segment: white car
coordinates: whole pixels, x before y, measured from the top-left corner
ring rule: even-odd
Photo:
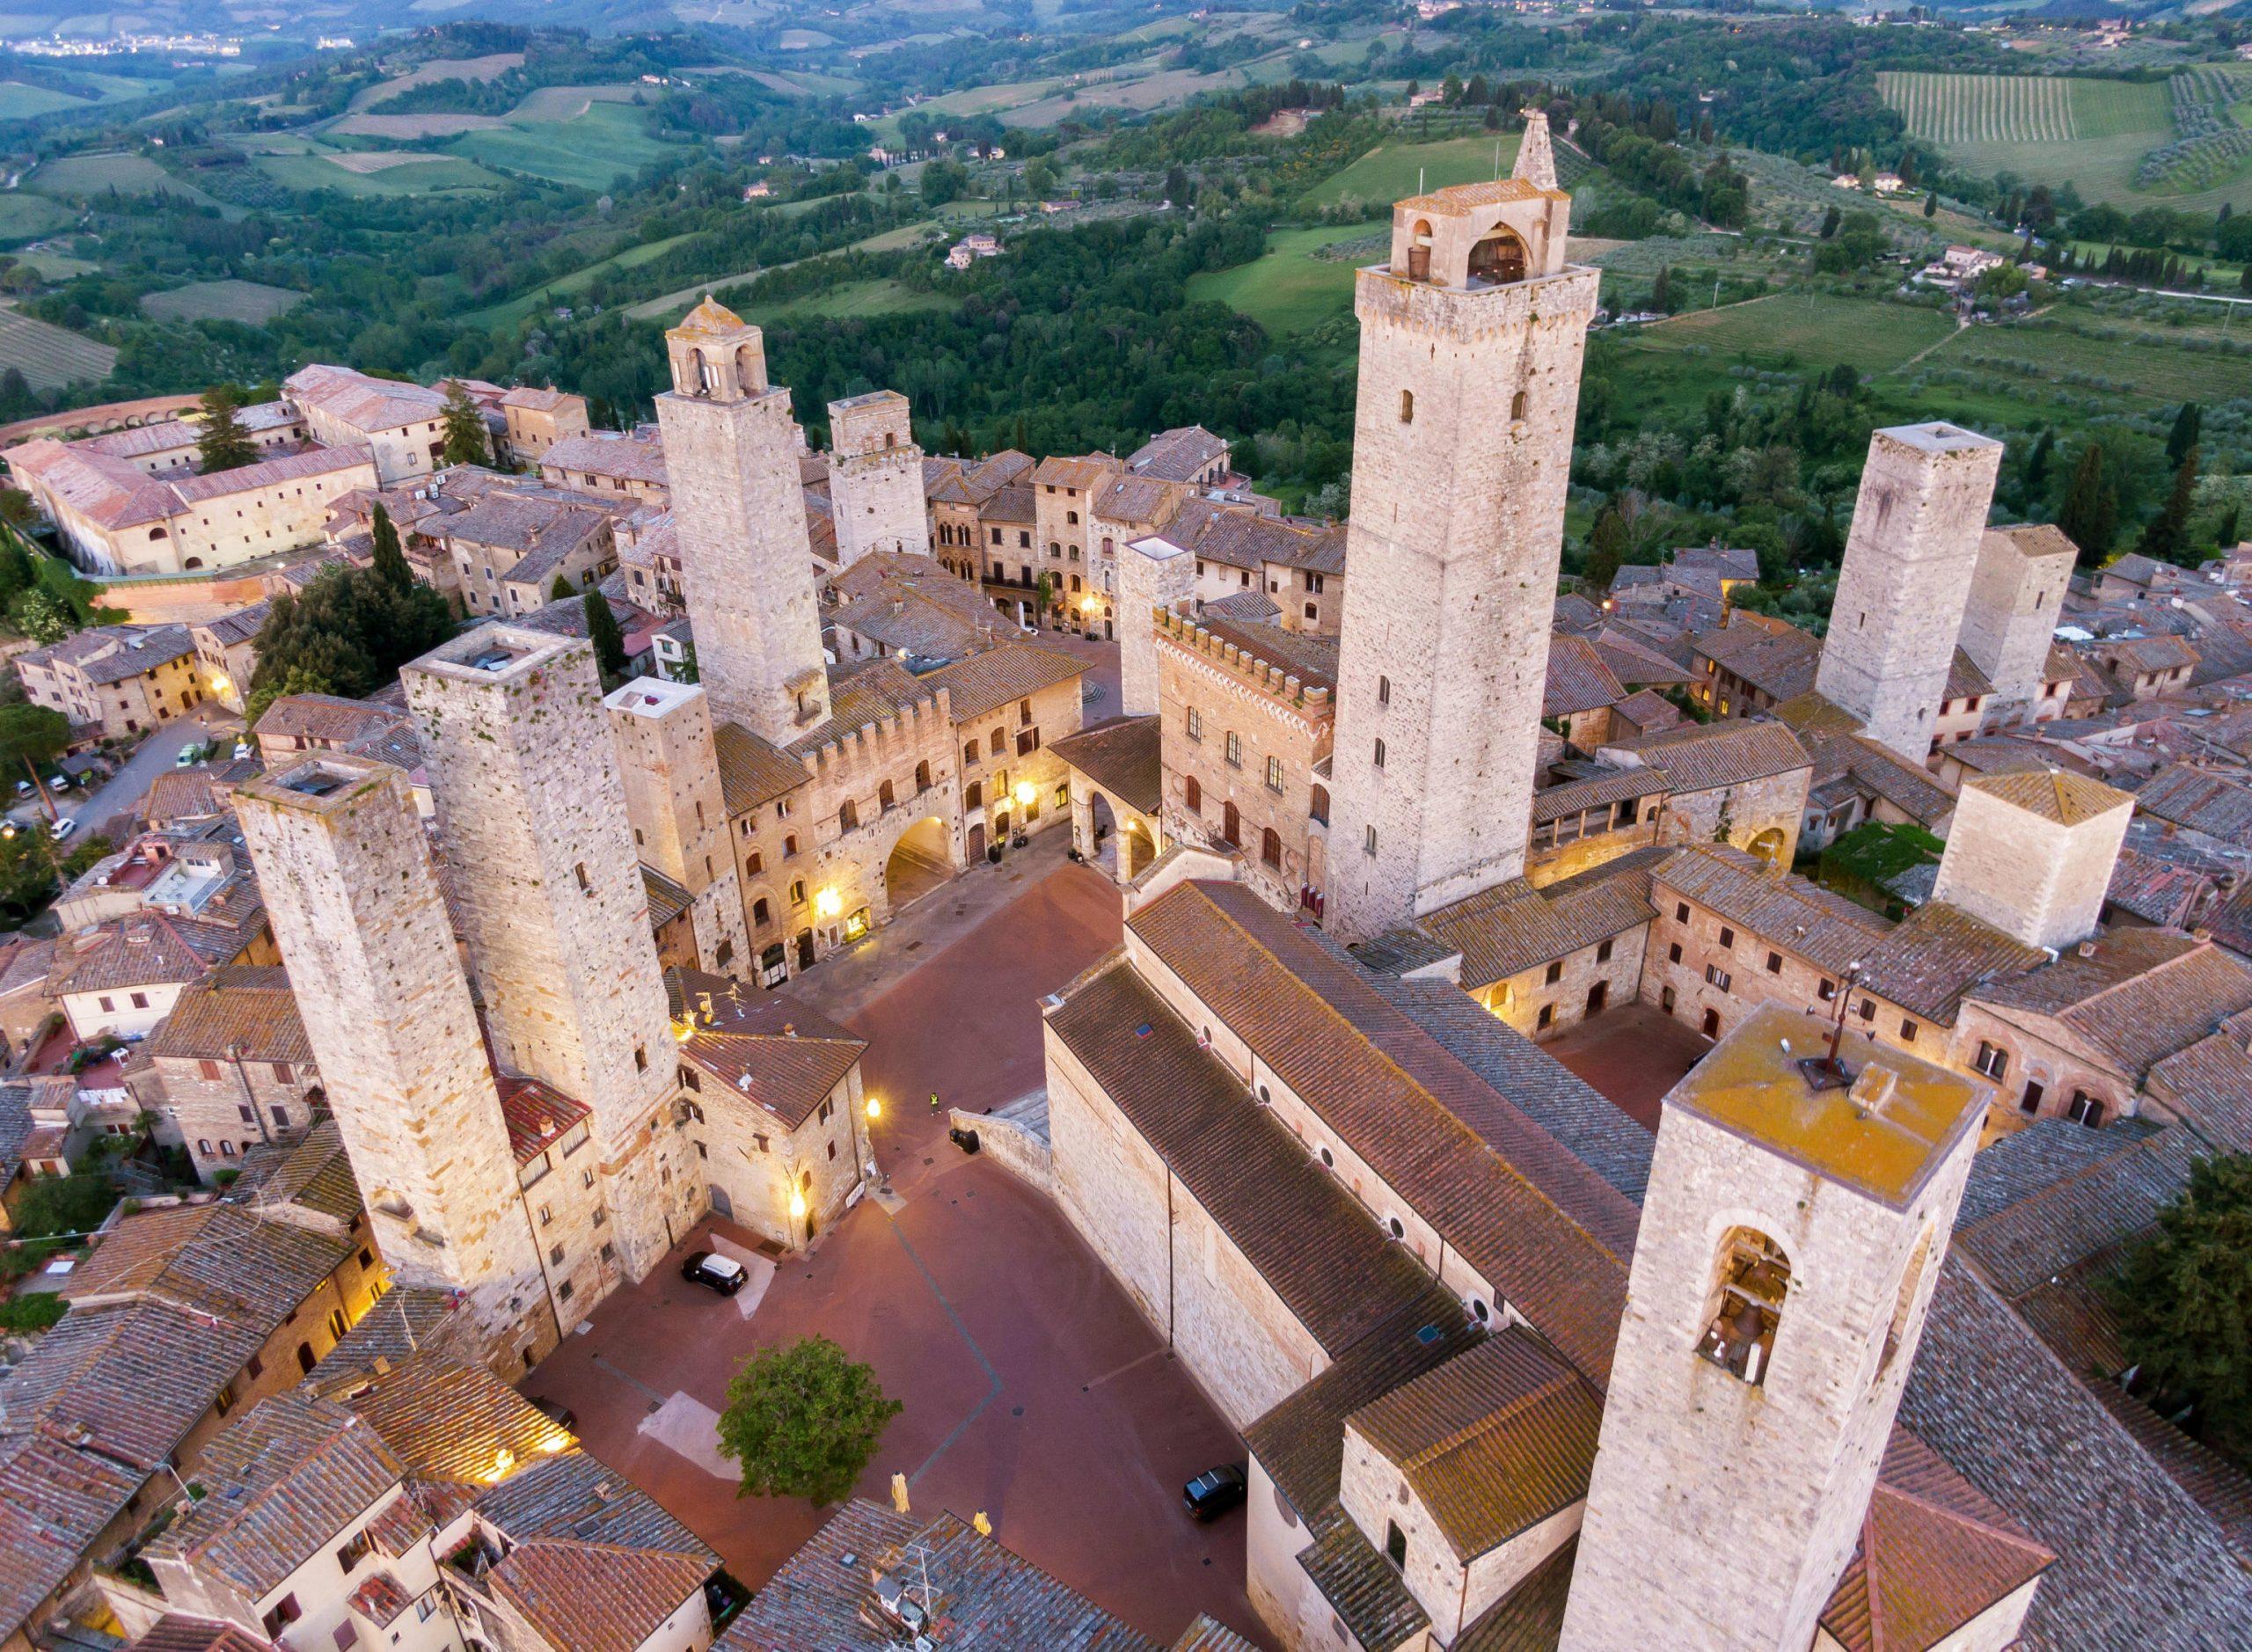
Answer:
[[[57,817],[50,828],[53,838],[58,841],[68,837],[76,830],[77,822],[74,817]]]

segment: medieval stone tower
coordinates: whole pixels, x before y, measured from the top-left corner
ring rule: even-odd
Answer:
[[[1569,196],[1528,173],[1547,152],[1544,117],[1533,116],[1511,179],[1440,190],[1395,205],[1390,262],[1358,272],[1356,306],[1361,330],[1353,508],[1349,542],[1329,861],[1332,927],[1360,939],[1518,874],[1526,848],[1571,443],[1587,325],[1597,301],[1598,273],[1565,265]]]
[[[1152,715],[1159,712],[1159,676],[1155,631],[1155,615],[1190,598],[1195,592],[1196,559],[1186,550],[1156,535],[1130,543],[1117,552],[1122,711],[1129,716]]]
[[[522,1207],[510,1137],[422,828],[404,772],[372,759],[335,753],[311,757],[238,787],[236,804],[310,1042],[385,1262],[398,1283],[461,1290],[495,1367],[544,1355],[556,1339],[532,1231]]]
[[[2004,446],[1989,438],[1942,423],[1883,428],[1873,431],[1816,683],[1819,692],[1863,722],[1865,733],[1920,765],[1930,750],[1933,731],[1971,583]]]
[[[2048,656],[2064,594],[2077,556],[2077,546],[2054,526],[2038,525],[1988,530],[1981,538],[1957,639],[1962,650],[1993,685],[1989,708],[1997,718],[2028,710],[2044,688]]]
[[[730,846],[707,693],[701,686],[643,676],[617,690],[604,700],[624,784],[625,805],[636,851],[643,863],[684,888],[693,899],[689,913],[700,969],[731,976],[749,969],[749,947],[734,852]]]
[[[830,488],[840,567],[848,567],[872,551],[930,555],[929,530],[921,450],[913,443],[908,399],[895,391],[880,391],[830,403]]]
[[[1818,1027],[1773,1006],[1744,1021],[1665,1100],[1618,1340],[1561,1645],[1565,1652],[1663,1646],[1694,1652],[1805,1652],[1859,1535],[1977,1143],[1988,1092],[1978,1082],[1864,1040],[1847,1044],[1845,1081],[1805,1062],[1824,1049]]]
[[[614,1247],[626,1276],[639,1280],[669,1246],[669,1217],[685,1214],[701,1181],[679,1158],[670,1112],[677,1084],[672,1028],[618,763],[589,642],[503,625],[472,630],[409,664],[401,673],[420,735],[469,951],[494,1046],[501,1064],[545,1082],[592,1109]]]
[[[700,680],[709,689],[713,713],[782,747],[830,716],[812,556],[799,468],[800,437],[787,390],[767,383],[762,333],[707,298],[666,335],[674,389],[657,398],[676,528],[683,552],[684,595],[693,625]]]
[[[2088,938],[2096,927],[2133,809],[2133,796],[2089,778],[2060,771],[1972,777],[1962,787],[1931,898],[1956,905],[2031,947],[2060,949]]]

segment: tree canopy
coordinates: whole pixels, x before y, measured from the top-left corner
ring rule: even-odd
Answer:
[[[873,1456],[886,1427],[903,1407],[884,1394],[869,1367],[852,1361],[837,1344],[816,1334],[786,1347],[756,1350],[731,1381],[718,1425],[720,1453],[739,1462],[742,1474],[739,1494],[803,1496],[818,1504],[844,1499]]]
[[[252,724],[274,698],[287,693],[325,692],[355,698],[369,694],[390,683],[402,665],[445,640],[455,626],[444,598],[428,587],[410,582],[402,589],[376,565],[366,568],[335,567],[320,573],[301,593],[284,593],[275,598],[256,642],[258,663],[251,683],[247,709]]]
[[[2252,1155],[2236,1154],[2195,1162],[2186,1190],[2161,1213],[2152,1233],[2130,1254],[2112,1289],[2123,1345],[2161,1400],[2187,1401],[2196,1408],[2196,1423],[2211,1444],[2240,1455],[2252,1451]]]
[[[486,464],[491,462],[489,436],[483,413],[470,398],[464,388],[458,382],[449,384],[442,411],[443,457],[448,464]]]
[[[209,388],[201,398],[202,424],[198,437],[199,470],[207,474],[244,467],[257,461],[257,448],[235,415],[245,402],[244,391],[233,384],[223,384]]]

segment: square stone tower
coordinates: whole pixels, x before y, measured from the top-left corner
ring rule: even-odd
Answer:
[[[503,1112],[410,785],[404,771],[372,759],[340,753],[311,757],[242,785],[235,802],[303,1024],[384,1261],[398,1283],[461,1290],[495,1366],[545,1352],[555,1341],[536,1242],[518,1195],[517,1169]]]
[[[2077,547],[2054,526],[2035,525],[1988,530],[1981,537],[1957,643],[1994,687],[1989,707],[1999,717],[2027,707],[2038,698],[2045,683],[2047,660],[2064,594],[2077,556]]]
[[[1521,152],[1519,176],[1412,197],[1395,206],[1390,261],[1357,273],[1356,310],[1361,324],[1354,498],[1348,545],[1329,870],[1330,924],[1350,939],[1365,937],[1519,874],[1525,853],[1573,431],[1586,331],[1597,300],[1598,273],[1565,264],[1569,196],[1524,175],[1524,154],[1546,154],[1545,143]]]
[[[640,860],[685,888],[693,898],[690,912],[699,968],[709,973],[735,975],[749,968],[749,948],[734,850],[727,836],[727,819],[707,694],[701,686],[641,676],[617,690],[603,700],[616,747],[629,822]]]
[[[1196,587],[1195,557],[1159,535],[1134,540],[1117,553],[1122,712],[1128,716],[1149,715],[1159,712],[1160,690],[1155,616],[1190,599]]]
[[[1873,431],[1817,678],[1817,690],[1863,722],[1866,734],[1920,765],[1928,753],[1978,557],[2004,446],[1992,439],[1945,424],[1887,428]]]
[[[776,745],[785,745],[830,714],[813,564],[799,464],[800,437],[786,389],[767,384],[762,332],[707,298],[666,335],[674,390],[657,398],[674,521],[682,552],[684,588],[700,671],[716,720],[735,721]]]
[[[913,442],[908,399],[895,391],[880,391],[830,403],[830,490],[840,567],[848,567],[872,551],[930,555],[929,525],[921,450]]]
[[[1741,1652],[1807,1652],[1818,1619],[1855,1546],[1976,1146],[1988,1092],[1981,1084],[1890,1049],[1854,1039],[1842,1075],[1805,1059],[1823,1053],[1822,1028],[1783,1008],[1766,1007],[1739,1025],[1664,1100],[1561,1641],[1564,1652],[1665,1646]]]
[[[589,1107],[609,1188],[610,1240],[627,1276],[639,1280],[670,1246],[667,1217],[683,1213],[700,1178],[676,1175],[670,1106],[677,1088],[673,1031],[609,721],[589,642],[508,625],[486,625],[460,636],[406,666],[402,674],[419,733],[474,976],[499,1061]]]
[[[2089,937],[2096,926],[2133,809],[2132,795],[2088,778],[2059,771],[1969,778],[1962,786],[1931,898],[1953,904],[2032,947],[2062,949]]]

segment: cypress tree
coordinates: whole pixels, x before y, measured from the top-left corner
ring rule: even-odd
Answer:
[[[598,666],[604,682],[612,682],[624,676],[629,662],[621,632],[607,600],[598,589],[590,589],[583,596],[589,634],[594,645]]]
[[[208,474],[244,467],[256,462],[258,455],[254,443],[235,418],[236,412],[244,405],[244,393],[235,385],[223,384],[208,389],[201,400],[202,424],[198,438],[199,471]]]
[[[2084,559],[2099,563],[2107,554],[2117,531],[2118,505],[2116,493],[2106,474],[2105,457],[2101,444],[2091,442],[2081,454],[2055,524],[2080,548]]]
[[[2184,402],[2178,410],[2165,446],[2168,464],[2178,466],[2186,456],[2199,442],[2201,437],[2202,409],[2198,403]]]
[[[404,557],[396,527],[384,505],[379,501],[375,505],[371,523],[371,536],[373,543],[372,571],[386,584],[402,592],[411,588],[414,582],[411,568]]]
[[[2032,493],[2044,485],[2054,446],[2053,433],[2045,425],[2039,431],[2027,457],[2025,467],[2025,482],[2028,492]]]
[[[2198,450],[2193,446],[2183,457],[2176,471],[2169,493],[2158,515],[2146,525],[2139,545],[2142,553],[2154,559],[2185,566],[2190,562],[2189,525],[2197,474]]]
[[[442,413],[443,458],[448,464],[489,464],[491,457],[487,430],[483,415],[458,381],[449,385]]]

